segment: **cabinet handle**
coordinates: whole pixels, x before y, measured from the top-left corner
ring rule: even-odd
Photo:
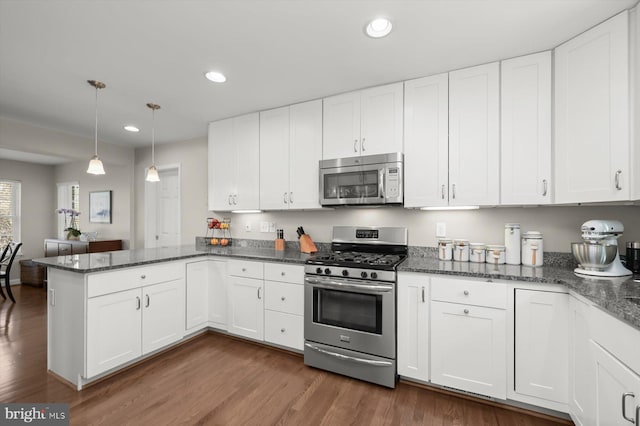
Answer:
[[[237,194],[234,194],[233,197],[233,204],[236,205],[237,205]]]
[[[464,292],[463,292],[465,296],[468,296],[469,295],[469,291],[468,290],[464,290]]]
[[[635,415],[635,426],[640,426],[640,405],[638,405],[636,406]]]
[[[231,205],[232,205],[232,201],[231,200],[232,196],[233,195],[229,194],[228,199],[228,204]]]
[[[140,310],[141,306],[141,300],[139,296],[136,296],[136,310]]]
[[[441,197],[444,201],[445,197],[445,187],[444,183],[441,187]]]
[[[50,304],[51,306],[55,306],[56,305],[55,296],[55,289],[49,289],[50,300]]]
[[[615,186],[617,190],[622,190],[622,188],[620,184],[620,176],[622,172],[621,170],[617,170],[615,176]]]
[[[293,192],[290,192],[289,195],[289,203],[293,203],[294,202],[293,199]]]
[[[456,183],[452,184],[452,198],[455,199],[456,197],[456,184],[454,184]]]
[[[469,309],[464,309],[464,311],[462,311],[466,314],[469,314]]]
[[[361,143],[361,149],[364,153],[365,149],[366,151],[365,146],[365,139],[363,136]]]
[[[548,184],[546,179],[543,179],[543,191],[542,196],[546,196],[548,191]]]
[[[257,295],[258,299],[261,299],[261,287],[258,287],[257,291]]]
[[[287,204],[287,193],[286,191],[283,195],[283,200],[284,204]]]
[[[146,299],[145,307],[148,308],[150,305],[150,296],[147,294],[145,295]]]
[[[141,279],[144,279],[142,280],[146,279],[146,275],[141,275]]]
[[[285,301],[286,297],[282,296],[281,299],[281,301]]]
[[[285,328],[281,328],[280,332],[281,330],[281,333],[283,333],[285,332]]]
[[[422,290],[422,303],[425,303],[425,287],[423,286],[421,290]]]
[[[626,401],[627,397],[632,396],[630,397],[635,398],[635,396],[633,392],[626,392],[622,394],[622,414],[623,418],[633,424],[635,420],[626,416]],[[635,424],[637,425],[638,415],[638,407],[636,407],[636,420]]]
[[[355,139],[354,142],[354,146],[353,144],[354,150],[354,152],[358,152],[357,149],[357,147],[358,139]]]

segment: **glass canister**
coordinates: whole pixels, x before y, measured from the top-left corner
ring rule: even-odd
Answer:
[[[461,239],[457,239],[453,241],[453,260],[458,261],[462,261],[464,262],[469,261],[469,244],[468,240]]]
[[[486,247],[484,243],[469,243],[470,252],[470,256],[469,258],[470,262],[480,263],[484,263],[486,258],[485,253]]]
[[[505,236],[506,262],[507,264],[518,265],[521,263],[520,223],[507,223],[504,230]]]
[[[541,232],[535,231],[528,231],[523,234],[522,239],[522,264],[528,266],[543,266],[543,236]]]
[[[505,264],[506,260],[506,249],[504,245],[486,245],[486,263],[495,264]]]
[[[452,260],[453,241],[450,239],[438,239],[438,256],[439,260]]]

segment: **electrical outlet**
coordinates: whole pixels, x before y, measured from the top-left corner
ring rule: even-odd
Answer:
[[[272,222],[270,222],[269,225],[269,232],[275,233],[276,231],[276,223]]]
[[[445,237],[446,235],[446,223],[444,222],[437,222],[436,225],[436,237]]]
[[[247,222],[245,225],[245,230],[246,232],[250,232],[252,231],[252,227],[250,222]]]
[[[269,223],[265,221],[261,221],[260,224],[260,232],[263,233],[269,232]]]

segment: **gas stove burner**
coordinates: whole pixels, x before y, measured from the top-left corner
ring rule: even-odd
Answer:
[[[360,252],[331,252],[333,253],[318,254],[309,258],[308,263],[327,265],[346,267],[352,267],[361,268],[365,267],[379,269],[377,268],[393,269],[407,256],[394,254],[387,254]]]

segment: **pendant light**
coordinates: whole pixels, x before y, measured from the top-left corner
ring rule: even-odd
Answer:
[[[94,80],[88,80],[88,83],[96,89],[95,116],[95,154],[91,159],[86,173],[97,175],[104,175],[105,171],[102,163],[98,156],[97,145],[98,147],[98,139],[97,135],[98,123],[98,90],[107,87],[104,83]]]
[[[151,182],[157,182],[160,180],[157,169],[155,165],[155,128],[154,124],[155,120],[155,111],[161,108],[159,105],[151,103],[147,103],[147,107],[152,110],[152,165],[148,168],[146,177],[146,181]]]

